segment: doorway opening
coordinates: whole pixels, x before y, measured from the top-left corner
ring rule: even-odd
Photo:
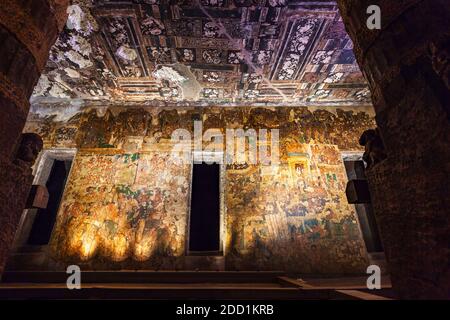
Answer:
[[[58,160],[54,159],[46,185],[49,193],[49,198],[47,208],[43,209],[38,209],[35,218],[33,222],[27,242],[28,245],[45,245],[49,242],[55,222],[69,172],[72,164],[72,160]]]
[[[189,226],[189,254],[194,255],[221,255],[220,232],[221,217],[220,198],[220,165],[216,163],[210,164],[202,162],[193,164],[192,184],[191,193],[191,206]]]

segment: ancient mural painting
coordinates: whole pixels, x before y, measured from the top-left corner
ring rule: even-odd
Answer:
[[[57,225],[51,243],[52,249],[57,258],[87,261],[94,257],[103,261],[120,262],[129,259],[137,261],[150,261],[152,266],[159,267],[164,263],[152,257],[159,256],[178,257],[184,254],[184,240],[188,200],[188,180],[191,166],[170,162],[170,153],[101,154],[79,152],[76,157],[58,217]]]
[[[194,119],[203,120],[203,129],[216,128],[223,131],[228,128],[280,129],[280,165],[244,164],[226,166],[224,183],[225,217],[224,249],[226,270],[283,270],[314,273],[358,273],[364,271],[368,263],[365,249],[356,218],[354,208],[348,205],[344,195],[346,176],[341,156],[341,151],[360,151],[357,141],[362,131],[373,126],[373,116],[365,110],[331,108],[327,110],[303,107],[253,108],[194,108],[156,109],[133,108],[116,110],[112,108],[100,111],[95,108],[80,109],[69,120],[57,121],[54,115],[43,112],[30,115],[26,130],[41,132],[47,148],[58,148],[75,145],[78,149],[60,209],[51,242],[52,257],[56,263],[76,262],[85,264],[87,268],[184,269],[191,172],[191,164],[170,161],[170,134],[175,129],[184,128],[192,132]],[[66,127],[74,130],[61,130]]]
[[[299,144],[296,152],[288,152],[286,162],[277,167],[251,166],[237,170],[228,170],[227,177],[228,184],[226,201],[227,207],[229,252],[226,263],[239,269],[251,268],[263,270],[285,270],[309,273],[321,273],[350,272],[358,269],[362,270],[367,262],[365,256],[365,249],[359,232],[354,210],[348,205],[343,191],[347,180],[340,154],[336,145],[320,144]]]

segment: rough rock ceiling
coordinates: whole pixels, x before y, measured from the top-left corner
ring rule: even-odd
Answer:
[[[35,90],[34,97],[45,97],[117,101],[142,101],[146,103],[245,104],[297,104],[314,103],[337,104],[366,104],[371,102],[367,85],[356,63],[352,50],[352,43],[345,30],[334,1],[262,0],[135,0],[131,1],[101,0],[93,1],[77,0],[68,9],[70,14],[66,27],[53,48],[46,69]]]

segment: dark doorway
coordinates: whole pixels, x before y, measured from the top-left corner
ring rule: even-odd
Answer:
[[[49,242],[58,211],[68,175],[72,162],[69,160],[66,161],[54,160],[50,174],[46,184],[49,194],[49,201],[46,209],[38,209],[28,240],[28,245],[45,245]]]
[[[192,191],[191,203],[190,224],[189,250],[191,253],[200,252],[215,252],[219,253],[220,249],[220,168],[219,164],[210,164],[202,163],[200,164],[194,164],[193,170]]]

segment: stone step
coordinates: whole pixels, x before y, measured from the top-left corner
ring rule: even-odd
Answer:
[[[185,284],[175,284],[171,285],[158,283],[150,284],[106,284],[90,283],[82,284],[81,290],[68,290],[64,284],[50,284],[2,283],[0,286],[0,299],[203,299],[212,300],[216,299],[251,300],[318,300],[341,299],[353,299],[347,295],[338,293],[334,290],[321,289],[309,290],[305,290],[300,288],[271,286],[266,284],[249,283],[245,285],[239,284],[203,284],[196,286]]]
[[[69,290],[65,284],[68,276],[65,272],[43,271],[7,271],[3,274],[0,286],[0,299],[210,299],[228,299],[263,300],[267,299],[284,300],[323,300],[378,299],[382,298],[369,293],[365,293],[361,290],[338,290],[332,287],[319,287],[296,279],[290,278],[280,271],[224,271],[220,272],[206,271],[86,271],[81,273],[81,290]]]
[[[221,271],[217,272],[213,271],[134,271],[125,270],[121,271],[82,271],[80,280],[84,283],[136,283],[140,284],[149,283],[176,283],[180,284],[187,283],[280,283],[278,278],[286,274],[281,271],[261,271],[257,272],[251,271]],[[65,272],[61,271],[5,271],[2,276],[1,282],[6,283],[65,283],[69,275]]]

